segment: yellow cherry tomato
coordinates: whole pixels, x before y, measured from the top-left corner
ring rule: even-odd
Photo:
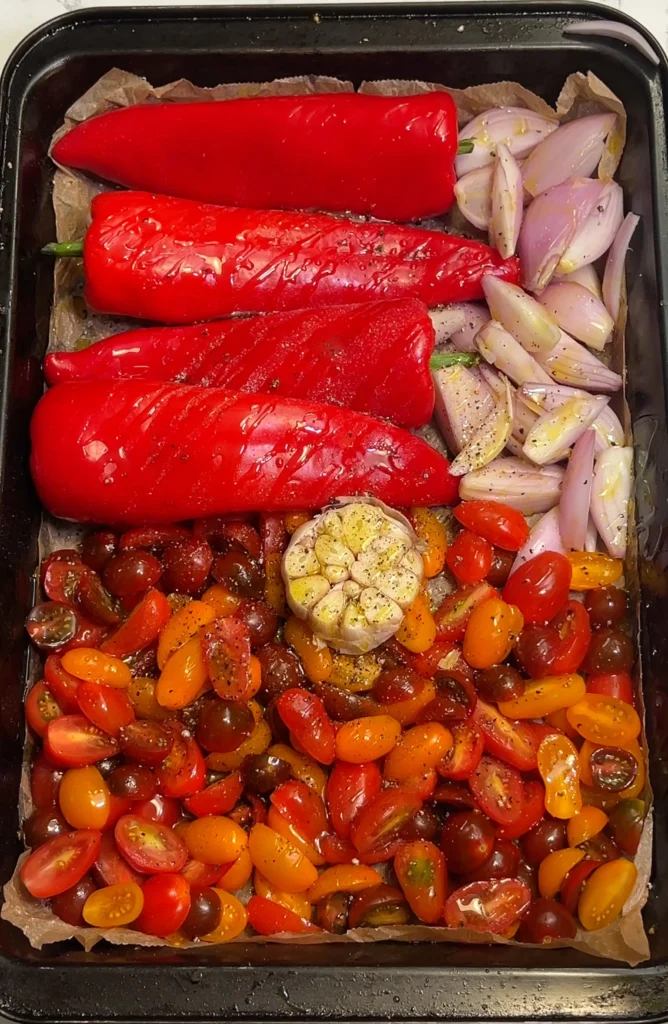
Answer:
[[[232,864],[248,844],[247,834],[238,824],[229,818],[219,815],[209,815],[190,822],[184,831],[183,838],[190,854],[194,859],[210,865]]]
[[[199,629],[213,622],[216,617],[216,612],[211,604],[196,600],[192,600],[182,608],[174,613],[161,632],[158,643],[157,656],[158,668],[163,669],[171,656],[190,639],[198,634]]]
[[[262,873],[255,870],[253,880],[255,894],[268,899],[288,908],[306,920],[311,920],[312,912],[312,904],[304,893],[286,893],[271,885]]]
[[[545,785],[545,805],[547,812],[558,819],[571,819],[582,808],[582,797],[580,787],[579,761],[578,752],[571,740],[560,734],[553,734],[546,737],[541,741],[537,755],[538,770]]]
[[[332,669],[327,681],[332,685],[353,692],[359,692],[372,689],[376,680],[381,673],[382,667],[378,659],[371,653],[354,656],[345,655],[334,652],[332,656]]]
[[[199,637],[195,636],[182,645],[167,661],[161,673],[156,689],[156,698],[161,705],[172,710],[182,709],[194,701],[209,677]]]
[[[232,593],[223,584],[215,584],[206,590],[202,596],[202,601],[213,608],[216,618],[231,617],[241,604],[242,598]]]
[[[66,820],[74,829],[94,828],[103,829],[109,816],[110,796],[108,787],[100,771],[94,766],[70,769],[65,772],[58,790],[58,800],[61,811]]]
[[[434,643],[436,636],[436,624],[431,612],[429,596],[424,592],[420,592],[405,613],[403,620],[395,636],[399,643],[413,653],[422,653],[428,650]]]
[[[173,716],[173,712],[158,703],[155,693],[158,680],[146,677],[134,677],[131,682],[127,691],[128,698],[133,707],[136,717],[142,719],[163,720]]]
[[[401,735],[401,726],[393,716],[383,714],[364,717],[344,723],[338,731],[336,738],[336,755],[338,759],[350,763],[361,764],[383,757],[395,747]]]
[[[613,921],[621,912],[633,890],[637,879],[637,868],[631,861],[621,858],[603,864],[593,872],[585,882],[578,904],[578,916],[583,927],[589,931],[601,929]]]
[[[474,609],[466,628],[463,645],[463,656],[470,666],[477,669],[485,669],[501,663],[507,658],[524,626],[523,616],[516,606],[508,604],[498,597],[494,597],[483,602]]]
[[[388,781],[401,783],[420,778],[430,770],[435,768],[452,746],[453,738],[450,730],[438,723],[429,723],[422,725],[416,725],[403,734],[396,745],[386,758],[383,771],[384,776]]]
[[[287,621],[284,628],[284,641],[293,648],[302,662],[307,678],[314,683],[327,681],[332,671],[332,655],[330,649],[326,646],[321,646],[309,626],[303,621],[292,615]]]
[[[363,865],[352,865],[342,864],[327,868],[318,878],[306,894],[309,901],[313,904],[336,892],[357,892],[382,884],[383,878],[374,868]]]
[[[558,892],[567,873],[584,858],[585,854],[583,850],[575,848],[566,848],[550,852],[540,864],[538,870],[538,886],[541,897],[554,898]]]
[[[570,589],[574,591],[586,591],[613,584],[621,578],[623,571],[623,561],[598,552],[571,552],[566,556],[571,565],[572,573]]]
[[[202,940],[211,943],[222,943],[234,940],[243,932],[247,924],[247,913],[243,904],[232,894],[219,887],[213,887],[221,902],[221,920],[214,931],[202,936]]]
[[[546,723],[556,730],[565,734],[570,739],[580,741],[580,736],[573,728],[568,720],[565,707],[561,709],[545,715]]]
[[[96,682],[119,688],[128,688],[132,678],[130,668],[119,658],[107,654],[97,649],[81,647],[66,652],[61,659],[62,667],[72,675],[81,680]]]
[[[623,746],[625,742],[633,740],[640,734],[641,724],[638,714],[631,705],[617,698],[588,693],[575,704],[567,709],[568,720],[576,731],[586,739],[597,745]]]
[[[216,884],[220,888],[232,893],[236,892],[242,888],[250,878],[253,870],[253,867],[247,845],[241,852],[235,861],[221,877]]]
[[[235,750],[227,753],[212,753],[207,756],[206,761],[208,767],[214,771],[233,771],[241,766],[247,756],[264,753],[270,745],[272,740],[271,728],[264,718],[256,723],[253,733]]]
[[[326,863],[325,859],[317,850],[314,845],[307,840],[275,807],[271,806],[268,811],[267,824],[295,846],[316,866],[320,866]]]
[[[447,533],[442,523],[431,509],[422,507],[415,507],[410,509],[409,518],[419,539],[426,546],[422,554],[425,577],[430,578],[437,576],[444,569],[447,550]]]
[[[391,704],[383,705],[383,712],[394,718],[404,726],[414,724],[423,709],[436,698],[436,688],[433,680],[425,679],[423,688],[419,693],[412,697],[402,701]]]
[[[275,744],[269,747],[268,754],[286,761],[291,765],[294,778],[308,786],[316,792],[324,799],[327,780],[327,775],[319,764],[306,755],[298,752],[285,744]]]
[[[126,926],[138,918],[143,908],[144,900],[142,889],[138,884],[132,882],[113,884],[94,891],[87,898],[83,908],[82,914],[86,923],[94,927],[104,928]]]
[[[608,815],[601,809],[591,806],[585,806],[567,822],[567,834],[569,846],[574,847],[578,846],[601,832],[608,822]]]
[[[279,890],[293,893],[304,892],[314,884],[318,876],[317,869],[297,847],[273,829],[263,824],[256,824],[251,830],[249,838],[249,849],[253,865]]]
[[[586,692],[585,680],[579,674],[566,674],[558,676],[548,676],[527,681],[523,694],[513,699],[498,703],[499,711],[507,717],[513,719],[532,719],[543,718],[551,713],[571,706],[582,698]]]

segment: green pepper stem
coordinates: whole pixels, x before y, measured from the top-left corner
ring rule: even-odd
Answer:
[[[472,153],[474,148],[474,144],[475,144],[473,139],[464,139],[459,142],[457,151],[457,155],[463,155]]]
[[[46,245],[41,250],[42,254],[58,257],[81,257],[83,254],[83,241],[72,241],[70,242],[53,242]]]
[[[477,365],[480,361],[480,355],[477,353],[463,352],[446,352],[442,353],[434,353],[430,360],[430,369],[434,370],[449,367],[455,365],[461,365],[469,367]]]

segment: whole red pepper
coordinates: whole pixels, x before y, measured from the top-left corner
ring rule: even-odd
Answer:
[[[518,279],[517,259],[504,260],[487,245],[444,233],[378,222],[357,222],[325,215],[217,207],[169,197],[136,192],[108,192],[95,197],[91,205],[92,222],[83,245],[87,303],[95,311],[175,324],[209,320],[241,312],[276,312],[413,296],[430,306],[483,298],[481,279],[491,273],[516,283]],[[72,252],[72,245],[46,247],[51,253]]]
[[[419,437],[351,410],[283,398],[180,385],[121,380],[63,383],[49,390],[38,403],[31,424],[33,478],[43,503],[56,516],[86,522],[157,524],[232,512],[288,510],[323,507],[335,496],[370,494],[394,506],[451,504],[456,498],[458,481],[449,475],[449,462]]]
[[[224,205],[350,212],[405,222],[445,212],[452,205],[458,131],[456,106],[447,93],[433,92],[414,96],[390,97],[349,93],[252,98],[210,102],[133,105],[82,122],[57,142],[52,155],[58,163],[82,169],[123,186]]]
[[[45,357],[45,377],[50,384],[65,380],[129,378],[216,386],[251,392],[268,393],[345,406],[389,419],[404,427],[418,427],[430,421],[434,406],[434,387],[429,365],[436,335],[426,308],[419,300],[409,299],[282,313],[182,327],[149,327],[118,334],[78,352],[56,352]]]

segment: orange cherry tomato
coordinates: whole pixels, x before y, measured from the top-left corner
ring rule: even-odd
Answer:
[[[423,840],[417,840],[402,845],[394,860],[394,868],[401,888],[405,895],[412,910],[421,922],[435,925],[442,917],[447,887],[447,879],[445,859],[442,853],[434,843]]]
[[[434,722],[415,726],[406,732],[387,756],[384,767],[384,776],[388,781],[401,783],[420,777],[430,770],[435,768],[452,747],[453,741],[452,733],[442,725]]]
[[[92,828],[103,829],[108,819],[110,806],[110,795],[108,787],[99,770],[93,766],[69,769],[64,775],[59,787],[58,796],[59,806],[67,822],[75,829]]]
[[[312,683],[325,682],[329,678],[332,672],[333,664],[332,654],[329,648],[320,646],[309,626],[303,621],[292,615],[284,625],[284,641],[293,648],[301,660],[307,677]]]
[[[614,920],[621,912],[633,890],[637,879],[637,868],[631,861],[622,858],[602,864],[588,879],[584,885],[578,904],[578,916],[583,927],[589,931],[601,929]]]
[[[246,757],[263,753],[269,748],[272,738],[271,728],[265,719],[261,719],[256,724],[252,733],[236,750],[225,753],[212,753],[207,756],[206,761],[207,767],[214,771],[232,771],[241,767]],[[249,702],[250,707],[253,702]]]
[[[358,892],[383,883],[383,877],[373,868],[365,865],[350,865],[342,864],[327,868],[309,889],[306,895],[310,903],[314,904],[326,897],[336,892]]]
[[[84,905],[82,913],[85,922],[94,927],[104,928],[125,926],[135,921],[141,913],[144,903],[144,897],[141,887],[133,881],[106,886],[91,893]]]
[[[119,658],[106,654],[99,650],[92,648],[81,647],[67,652],[61,658],[62,666],[67,672],[79,679],[95,682],[122,688],[128,687],[132,678],[130,668]]]
[[[555,898],[567,873],[584,858],[585,854],[583,850],[575,848],[563,848],[549,853],[540,864],[538,870],[538,886],[540,895],[546,898]]]
[[[312,906],[306,894],[300,893],[285,893],[271,885],[262,873],[255,870],[253,877],[253,886],[255,893],[259,896],[267,899],[286,907],[306,920],[310,920],[312,915]]]
[[[569,846],[575,847],[585,842],[602,831],[608,821],[608,815],[601,809],[591,806],[584,807],[567,822],[567,834]]]
[[[641,724],[638,714],[632,706],[617,698],[588,693],[575,704],[568,708],[567,715],[569,721],[579,734],[597,745],[620,746],[635,739],[640,734]]]
[[[156,699],[160,705],[171,710],[181,709],[193,702],[206,682],[208,674],[199,636],[195,636],[182,645],[167,661],[158,681],[155,693]]]
[[[318,876],[316,868],[296,846],[267,825],[257,824],[252,827],[249,838],[249,850],[253,864],[277,889],[287,892],[304,892],[314,884]]]
[[[463,645],[463,656],[470,666],[477,669],[489,668],[502,662],[507,658],[523,627],[524,621],[520,610],[495,596],[485,601],[474,609],[467,624]]]
[[[404,700],[389,704],[383,704],[383,713],[395,719],[402,725],[410,725],[416,722],[423,710],[435,699],[437,694],[436,687],[433,681],[425,678],[423,688],[415,695]]]
[[[268,810],[267,821],[268,826],[276,831],[281,836],[290,842],[314,864],[319,867],[325,863],[325,859],[318,851],[315,845],[307,840],[302,832],[273,806]]]
[[[613,584],[622,577],[623,569],[623,561],[599,552],[578,552],[570,552],[566,556],[571,566],[572,574],[570,589],[574,591],[586,591]]]
[[[250,633],[247,625],[239,619],[231,618],[219,618],[201,631],[200,640],[207,672],[213,686],[220,697],[229,700],[248,701],[255,695],[260,684],[260,677],[251,670],[251,648]]]
[[[401,726],[391,715],[374,715],[353,720],[343,724],[336,735],[336,756],[340,760],[356,764],[366,763],[385,756],[395,747],[401,735]]]
[[[436,638],[436,624],[430,608],[430,600],[428,594],[420,592],[411,605],[406,611],[400,627],[395,636],[397,641],[410,651],[417,654],[425,652],[432,646]]]
[[[201,600],[206,604],[211,606],[215,613],[215,618],[226,617],[232,616],[242,602],[242,598],[228,590],[223,584],[215,584],[203,593]]]
[[[238,891],[247,883],[251,876],[253,871],[253,867],[247,845],[241,852],[232,865],[221,875],[216,884],[220,888],[232,893]]]
[[[164,668],[168,660],[180,647],[197,634],[201,628],[211,623],[216,617],[216,612],[211,604],[202,601],[192,600],[182,608],[174,613],[161,632],[158,643],[157,658],[157,664],[160,669]]]
[[[422,552],[422,557],[425,576],[429,579],[438,575],[444,568],[447,551],[447,534],[443,524],[431,509],[422,507],[414,507],[409,510],[409,518],[419,539],[426,547]]]
[[[232,864],[248,844],[247,834],[237,823],[224,816],[210,815],[190,822],[183,837],[191,857],[206,864]]]
[[[557,731],[562,733],[572,740],[579,741],[581,737],[571,725],[567,718],[566,709],[562,709],[552,712],[545,716],[546,723]]]
[[[294,777],[299,781],[303,782],[317,793],[324,799],[327,782],[327,775],[316,761],[304,754],[298,752],[285,744],[274,744],[267,749],[269,754],[286,761],[291,765]]]
[[[248,916],[245,906],[233,895],[218,886],[213,888],[220,900],[222,912],[220,921],[213,931],[201,937],[202,941],[213,943],[222,943],[234,940],[244,931],[248,922]]]
[[[499,701],[498,706],[500,711],[509,718],[520,719],[534,719],[543,718],[555,711],[570,707],[586,694],[586,685],[582,676],[575,674],[555,675],[539,679],[528,680],[522,695],[507,701]]]
[[[572,741],[565,736],[555,733],[544,738],[540,744],[537,755],[538,770],[545,785],[545,809],[555,818],[570,819],[582,809],[582,797],[580,789],[580,776],[578,752]]]

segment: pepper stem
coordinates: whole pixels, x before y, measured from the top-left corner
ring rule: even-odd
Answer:
[[[83,254],[83,241],[72,241],[70,242],[53,242],[46,245],[41,249],[42,254],[58,257],[81,257]]]
[[[457,151],[457,155],[462,155],[469,154],[473,152],[474,146],[474,139],[464,139],[459,142]]]
[[[477,365],[480,361],[480,355],[477,353],[463,352],[446,352],[442,353],[434,353],[430,360],[430,369],[435,370],[448,367],[455,365],[462,365],[468,367]]]

